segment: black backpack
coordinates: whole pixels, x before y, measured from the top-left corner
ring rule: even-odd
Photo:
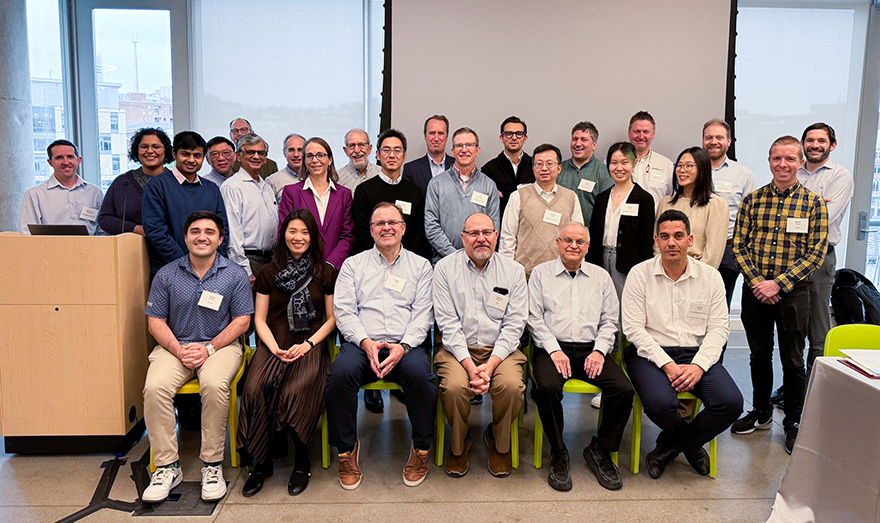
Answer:
[[[864,323],[880,325],[880,294],[871,281],[858,272],[850,269],[839,269],[836,273],[831,293],[831,303],[834,317],[837,325]]]

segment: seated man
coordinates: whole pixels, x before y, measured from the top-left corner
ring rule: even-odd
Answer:
[[[326,390],[330,445],[338,447],[339,481],[343,489],[352,490],[360,485],[362,478],[359,462],[359,441],[357,437],[357,394],[362,385],[381,379],[402,385],[412,432],[411,453],[403,472],[404,483],[408,486],[417,486],[424,480],[428,471],[428,453],[433,436],[436,389],[425,343],[427,334],[433,323],[431,278],[432,270],[429,262],[402,247],[401,243],[406,227],[402,211],[395,205],[385,202],[377,205],[371,214],[370,231],[375,243],[373,248],[346,259],[340,270],[335,287],[334,306],[338,328],[345,341],[330,370]]]
[[[686,214],[676,210],[667,210],[657,219],[655,243],[660,255],[634,266],[628,275],[622,298],[622,318],[623,332],[631,344],[624,352],[629,377],[644,406],[645,413],[662,431],[658,437],[656,448],[646,456],[646,465],[651,476],[658,479],[669,464],[682,452],[697,473],[708,475],[710,471],[709,458],[703,446],[729,427],[743,411],[743,398],[736,384],[718,360],[729,335],[729,321],[724,284],[717,270],[688,256],[687,251],[694,241]],[[704,408],[690,424],[679,414],[677,394],[689,391],[703,402]]]
[[[471,444],[468,421],[471,406],[470,401],[475,395],[489,393],[492,399],[493,421],[482,436],[489,452],[488,469],[496,477],[508,476],[511,471],[510,441],[511,427],[524,400],[523,366],[527,358],[517,348],[528,314],[528,291],[523,266],[507,257],[494,255],[498,234],[490,217],[482,213],[474,213],[465,220],[463,230],[460,234],[464,247],[439,261],[434,272],[434,303],[436,319],[442,334],[442,348],[438,348],[435,355],[442,408],[452,429],[449,455],[446,460],[446,473],[452,477],[463,477],[469,471],[468,454]]]
[[[619,367],[608,355],[614,345],[618,323],[619,305],[611,277],[604,269],[584,261],[589,245],[589,233],[581,223],[568,223],[561,228],[556,239],[559,258],[536,265],[529,280],[529,327],[536,346],[533,358],[534,377],[537,386],[533,395],[551,446],[551,463],[548,483],[556,490],[566,491],[571,489],[569,455],[563,440],[563,385],[570,378],[581,379],[602,389],[603,413],[597,434],[583,452],[587,464],[596,476],[600,485],[609,490],[619,490],[622,485],[618,470],[609,453],[618,451],[632,407],[634,393],[629,381]]]
[[[242,268],[216,252],[224,236],[223,220],[214,213],[200,211],[190,215],[183,224],[188,254],[161,268],[153,281],[146,309],[149,329],[158,344],[152,351],[144,389],[144,415],[157,469],[142,496],[144,502],[155,503],[166,500],[170,491],[183,480],[179,460],[173,399],[179,388],[196,375],[199,380],[202,404],[201,417],[202,500],[209,501],[221,499],[227,492],[222,469],[228,416],[230,384],[242,363],[242,347],[238,339],[247,329],[254,306],[248,277]]]

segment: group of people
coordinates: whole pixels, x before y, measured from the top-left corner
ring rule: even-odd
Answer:
[[[155,340],[144,390],[145,417],[157,468],[142,500],[161,502],[180,481],[173,398],[178,388],[195,374],[201,385],[202,498],[215,501],[227,493],[222,470],[230,384],[243,362],[241,339],[252,323],[259,343],[248,366],[240,406],[239,451],[254,467],[243,487],[245,497],[258,493],[292,439],[296,455],[287,490],[294,496],[306,490],[310,474],[308,443],[325,407],[342,489],[357,489],[363,478],[357,429],[358,393],[362,385],[381,379],[399,384],[411,426],[411,449],[402,475],[406,486],[417,486],[426,478],[437,403],[452,430],[444,470],[451,478],[467,475],[472,442],[468,419],[474,398],[490,395],[493,421],[480,436],[488,450],[488,471],[499,478],[511,473],[511,429],[525,398],[527,377],[534,379],[533,396],[551,446],[550,487],[571,490],[570,459],[563,437],[562,385],[572,377],[598,386],[603,412],[597,434],[582,454],[602,487],[619,490],[623,483],[610,455],[619,449],[636,393],[661,433],[645,461],[649,474],[657,479],[680,453],[700,475],[710,473],[705,444],[727,428],[740,435],[771,427],[773,329],[777,326],[784,377],[776,398],[784,404],[785,450],[792,452],[805,391],[804,338],[810,338],[809,365],[822,351],[840,225],[854,191],[851,173],[827,157],[837,145],[833,129],[822,122],[807,127],[801,140],[784,135],[769,147],[770,183],[756,190],[752,170],[727,158],[731,127],[716,118],[703,125],[701,146],[682,150],[674,163],[651,148],[656,121],[642,110],[628,122],[629,141],[612,144],[603,162],[595,156],[600,132],[590,121],[572,127],[569,159],[551,143],[526,154],[527,124],[511,115],[499,127],[503,152],[479,168],[479,134],[466,126],[450,134],[447,117],[433,114],[423,126],[427,155],[406,163],[407,138],[396,129],[383,130],[376,142],[376,164],[369,162],[373,146],[366,131],[354,128],[344,136],[348,164],[337,171],[328,142],[291,133],[283,140],[284,168],[268,159],[269,146],[241,117],[230,122],[230,136],[205,139],[189,130],[170,138],[160,129],[141,129],[133,138],[129,157],[141,166],[116,178],[106,195],[75,173],[81,160],[74,144],[60,139],[48,147],[54,177],[28,191],[21,206],[22,234],[31,223],[83,223],[92,232],[144,234],[149,246],[152,282],[146,313]],[[738,275],[743,274],[742,320],[750,346],[754,409],[743,416],[743,395],[721,363],[729,334],[729,307]],[[690,422],[681,415],[679,393],[695,394],[705,406]],[[198,174],[205,156],[213,169],[203,177]],[[340,344],[335,360],[330,353],[338,329]]]

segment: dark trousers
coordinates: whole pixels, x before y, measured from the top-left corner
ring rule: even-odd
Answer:
[[[690,392],[702,401],[704,407],[690,424],[679,414],[677,393],[663,370],[650,361],[637,355],[635,346],[629,345],[624,352],[627,369],[633,385],[639,395],[647,417],[663,430],[657,439],[659,443],[685,453],[695,451],[732,425],[743,412],[743,396],[735,383],[722,364],[716,363],[705,373]],[[690,364],[697,351],[698,347],[663,347],[677,365]]]
[[[804,354],[810,314],[810,297],[807,285],[801,283],[774,305],[762,304],[747,285],[743,285],[741,318],[750,348],[750,362],[754,408],[765,414],[772,412],[770,399],[773,383],[774,324],[778,335],[779,350],[783,371],[784,423],[786,427],[799,422],[803,406],[806,384]]]
[[[325,395],[328,418],[329,444],[338,448],[348,449],[353,447],[357,439],[357,424],[358,392],[361,386],[378,380],[370,367],[368,356],[362,349],[346,341],[333,363],[328,377]],[[412,439],[415,447],[424,450],[429,449],[433,439],[434,429],[434,418],[437,400],[436,379],[429,362],[427,350],[422,347],[414,347],[411,352],[402,358],[384,379],[402,386],[408,415],[412,428]]]
[[[728,243],[725,249],[724,255],[718,269],[724,284],[728,309],[729,311],[735,289],[736,283],[740,273],[734,262],[734,257],[732,251],[732,244]],[[722,350],[722,354],[718,363],[723,363],[724,354],[726,351],[727,343],[725,343]]]
[[[593,379],[589,378],[584,369],[585,358],[593,351],[593,343],[578,344],[559,342],[563,353],[569,357],[573,378],[587,382],[602,389],[602,420],[598,428],[597,440],[607,451],[614,452],[619,450],[623,434],[632,409],[634,393],[633,388],[623,372],[611,357],[606,357],[602,371]],[[563,440],[563,428],[564,424],[562,402],[565,379],[557,370],[549,354],[542,348],[536,347],[533,358],[533,369],[536,386],[532,394],[551,446],[551,451],[555,454],[566,447]]]

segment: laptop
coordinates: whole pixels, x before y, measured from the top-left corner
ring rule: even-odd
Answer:
[[[31,235],[71,236],[89,236],[88,228],[84,225],[78,224],[28,224],[28,228]]]

